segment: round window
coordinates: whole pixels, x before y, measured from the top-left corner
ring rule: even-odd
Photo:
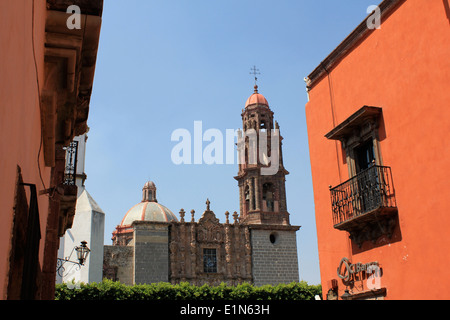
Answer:
[[[272,244],[276,244],[276,243],[278,239],[278,234],[276,233],[271,233],[269,237],[269,239]]]

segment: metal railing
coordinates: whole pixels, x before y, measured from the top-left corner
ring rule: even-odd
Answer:
[[[342,223],[372,211],[376,209],[385,207],[390,208],[396,207],[395,195],[391,171],[391,167],[372,165],[352,178],[333,188],[330,188],[332,205],[333,223],[335,226]]]
[[[78,141],[72,141],[69,145],[69,146],[64,148],[66,151],[66,156],[65,169],[63,185],[75,185],[76,183],[77,158],[78,152]]]

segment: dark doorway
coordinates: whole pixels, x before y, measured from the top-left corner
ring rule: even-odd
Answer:
[[[354,149],[356,164],[356,172],[358,173],[370,167],[370,165],[374,163],[375,159],[373,145],[373,140],[369,140]]]

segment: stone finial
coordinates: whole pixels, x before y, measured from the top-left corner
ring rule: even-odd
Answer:
[[[181,222],[185,222],[184,218],[185,214],[185,212],[183,208],[182,208],[179,213],[181,218],[180,221]]]
[[[226,220],[226,224],[229,224],[229,212],[227,211],[225,212]]]
[[[236,211],[233,213],[234,223],[237,224],[239,223],[238,219],[238,215]]]
[[[191,222],[195,222],[194,215],[195,215],[195,211],[193,208],[191,211]]]
[[[206,211],[210,211],[210,202],[208,198],[207,197],[206,204]]]

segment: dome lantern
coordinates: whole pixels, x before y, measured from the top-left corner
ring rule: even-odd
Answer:
[[[146,182],[142,190],[143,192],[142,202],[157,202],[156,195],[156,188],[155,184],[151,181],[147,181],[149,182]]]

